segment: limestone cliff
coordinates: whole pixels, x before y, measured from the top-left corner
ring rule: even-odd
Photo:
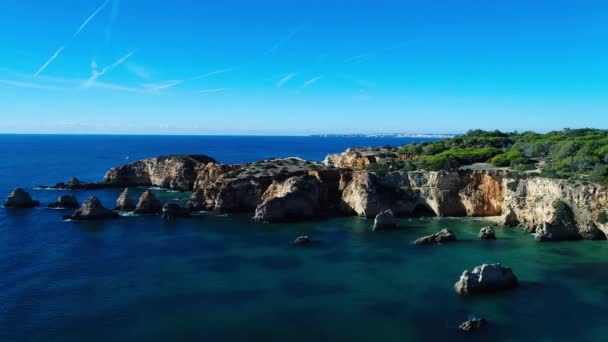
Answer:
[[[187,207],[194,211],[202,210],[222,212],[255,212],[256,220],[267,221],[309,218],[319,214],[353,214],[369,218],[389,209],[397,216],[473,216],[477,217],[500,216],[506,225],[519,226],[537,234],[538,241],[586,238],[591,239],[605,238],[608,228],[608,190],[602,185],[546,178],[504,170],[484,170],[464,169],[457,171],[395,171],[380,175],[365,170],[366,166],[379,160],[384,156],[394,158],[395,150],[385,149],[350,149],[343,153],[328,156],[323,165],[297,158],[271,159],[245,165],[223,165],[206,156],[169,156],[146,159],[112,169],[106,175],[103,183],[107,186],[154,186],[182,190],[194,190]]]
[[[262,196],[262,200],[256,209],[254,219],[259,222],[271,222],[313,218],[319,207],[319,182],[316,177],[309,175],[291,177],[281,182],[277,180],[271,184]]]
[[[113,168],[106,173],[103,183],[107,186],[118,186],[122,187],[133,186],[156,186],[170,189],[181,190],[192,190],[200,175],[206,172],[211,173],[218,173],[217,168],[218,163],[213,158],[202,155],[178,155],[174,156],[164,156],[146,159],[127,164],[119,167]],[[207,171],[212,168],[214,171]]]
[[[505,188],[505,193],[503,222],[507,225],[524,227],[527,231],[542,233],[552,231],[556,239],[577,238],[587,238],[591,239],[604,238],[608,231],[608,226],[604,218],[608,210],[608,189],[603,185],[537,177],[523,178],[516,177],[509,180]],[[564,218],[560,210],[572,211],[569,218]]]

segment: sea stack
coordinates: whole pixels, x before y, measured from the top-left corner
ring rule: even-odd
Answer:
[[[479,239],[484,240],[492,240],[496,239],[495,234],[495,232],[493,228],[488,226],[481,229],[478,235]]]
[[[160,214],[162,211],[162,204],[150,190],[146,190],[141,196],[133,213],[142,214]]]
[[[129,190],[128,188],[125,188],[121,193],[118,198],[116,202],[116,207],[115,205],[114,210],[127,212],[131,212],[135,210],[136,206],[136,204],[130,195]]]
[[[421,245],[436,244],[445,243],[449,242],[456,241],[456,237],[453,232],[447,229],[442,229],[441,231],[432,235],[422,237],[416,240],[415,243],[417,245]]]
[[[80,208],[72,215],[67,217],[68,218],[74,220],[100,220],[105,219],[114,218],[119,215],[114,212],[105,208],[100,202],[98,198],[93,196],[86,200]]]
[[[485,264],[474,268],[472,272],[465,270],[458,281],[454,286],[456,293],[463,296],[487,292],[501,291],[511,289],[517,286],[518,280],[510,268],[502,266],[499,262],[495,264]]]
[[[392,229],[396,227],[396,224],[393,212],[391,209],[388,209],[383,211],[376,216],[374,222],[373,231],[379,231]]]
[[[7,200],[3,203],[4,207],[11,208],[30,208],[38,206],[40,204],[39,201],[32,200],[32,199],[28,192],[20,188],[16,188],[8,197]]]
[[[57,201],[48,205],[49,208],[60,209],[74,209],[79,207],[79,204],[76,198],[72,195],[63,195],[58,197]]]

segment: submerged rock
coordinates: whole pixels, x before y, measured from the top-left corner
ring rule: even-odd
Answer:
[[[445,243],[449,242],[456,241],[456,237],[453,232],[447,229],[442,229],[441,231],[432,235],[422,237],[416,240],[415,243],[417,245],[421,245],[434,244]]]
[[[496,239],[495,234],[495,232],[493,228],[488,226],[489,227],[483,227],[480,231],[478,235],[479,239],[484,240],[491,240]]]
[[[466,321],[459,325],[459,326],[458,330],[463,333],[468,333],[473,332],[482,328],[486,326],[487,322],[485,318],[475,318]]]
[[[373,231],[379,231],[384,230],[391,229],[395,228],[396,224],[395,218],[393,213],[392,210],[388,209],[383,211],[376,216],[374,222]]]
[[[30,208],[38,206],[40,204],[39,201],[32,200],[32,199],[28,192],[20,188],[17,188],[8,196],[7,200],[3,203],[4,207],[13,208]]]
[[[517,286],[518,280],[510,268],[504,267],[499,263],[494,264],[485,264],[474,268],[472,272],[465,270],[458,281],[454,286],[456,293],[460,295],[469,295],[487,292],[491,292],[511,289]]]
[[[160,214],[162,211],[162,204],[150,190],[146,190],[141,196],[135,208],[134,213],[141,214]]]
[[[110,210],[105,208],[100,202],[98,198],[93,196],[86,200],[78,210],[72,215],[65,217],[74,220],[97,220],[115,218],[119,215]]]
[[[136,206],[136,204],[130,195],[129,190],[128,188],[125,188],[121,193],[118,198],[116,202],[116,207],[115,205],[114,210],[129,212],[131,212],[135,210]]]
[[[74,209],[79,207],[80,206],[76,198],[72,195],[63,195],[58,197],[57,201],[48,205],[49,208],[62,209]]]
[[[309,236],[300,236],[293,241],[294,245],[304,245],[309,244],[313,241],[312,240]]]
[[[186,208],[179,206],[179,204],[175,203],[167,203],[163,205],[162,210],[162,217],[167,221],[171,221],[176,218],[183,217],[189,217],[190,215],[190,211]]]

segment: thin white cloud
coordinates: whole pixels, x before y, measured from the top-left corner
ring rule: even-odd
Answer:
[[[144,84],[143,87],[149,91],[152,92],[156,92],[160,90],[167,89],[178,85],[184,82],[183,80],[172,80],[168,81],[155,83]]]
[[[191,80],[197,80],[209,77],[215,75],[222,74],[233,70],[233,68],[227,68],[225,69],[220,69],[213,71],[191,78]]]
[[[107,6],[110,0],[107,0],[99,7],[88,17],[85,20],[74,34],[73,37],[74,38],[80,34],[81,32],[98,14],[100,12]]]
[[[67,91],[72,90],[77,90],[81,89],[83,84],[89,80],[62,78],[45,76],[41,76],[36,78],[30,75],[25,75],[16,73],[15,76],[18,79],[0,79],[0,85],[3,85],[20,88],[25,88],[49,90],[63,90]],[[95,81],[88,84],[88,88],[94,88],[105,89],[114,91],[127,92],[148,93],[149,91],[140,87],[135,87],[118,84]]]
[[[101,82],[96,81],[92,83],[91,82],[90,87],[95,88],[107,89],[110,90],[128,92],[142,92],[142,90],[134,87],[125,86],[117,84]]]
[[[54,59],[56,59],[59,55],[64,49],[66,47],[62,46],[42,65],[34,75],[34,77],[36,77],[43,71],[52,63]]]
[[[20,81],[0,79],[0,84],[3,85],[15,87],[20,88],[39,89],[50,90],[60,90],[65,89],[67,88],[58,87],[50,85],[47,85],[39,83]]]
[[[119,10],[120,0],[112,0],[112,4],[110,18],[107,26],[105,32],[106,39],[106,43],[110,43],[112,36],[112,30],[114,23],[116,20],[119,14]]]
[[[214,89],[207,89],[199,91],[199,93],[206,94],[211,93],[222,92],[226,90],[226,88],[216,88]]]
[[[274,53],[278,48],[287,43],[295,37],[303,28],[304,27],[300,26],[293,30],[284,38],[275,43],[274,45],[265,52],[265,55],[270,55]]]
[[[152,77],[152,73],[147,69],[138,65],[131,63],[127,63],[126,66],[128,70],[138,77],[142,79],[147,80],[151,78]]]
[[[312,85],[323,78],[323,76],[316,76],[303,83],[302,88],[306,88]]]
[[[97,15],[101,11],[107,6],[110,0],[107,0],[99,7],[88,17],[85,20],[76,31],[71,38],[73,39],[79,35],[86,27]],[[67,44],[65,44],[58,49],[38,70],[34,75],[36,77],[43,71],[55,60],[64,49]]]
[[[293,73],[289,73],[279,80],[276,85],[277,88],[281,88],[290,80],[295,77],[295,74]]]
[[[101,71],[97,71],[96,68],[97,64],[96,63],[92,63],[92,75],[88,80],[84,82],[83,86],[88,87],[92,85],[96,80],[98,78],[104,75],[109,71],[119,66],[127,60],[133,55],[135,51],[132,51],[118,60],[112,64],[108,66],[103,68]]]

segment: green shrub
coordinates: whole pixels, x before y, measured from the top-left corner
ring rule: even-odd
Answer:
[[[490,159],[490,163],[494,165],[494,166],[503,167],[519,165],[527,164],[528,160],[520,151],[511,151],[497,155]]]

